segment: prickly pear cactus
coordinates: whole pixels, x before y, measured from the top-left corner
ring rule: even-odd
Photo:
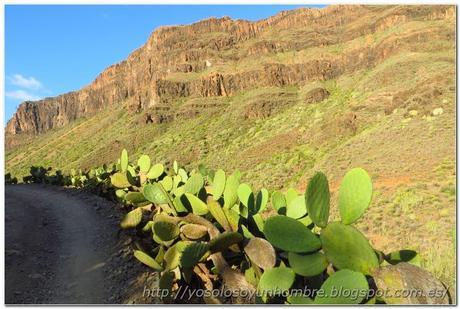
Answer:
[[[141,155],[136,162],[130,164],[128,153],[124,148],[117,163],[96,168],[87,171],[75,170],[69,176],[57,172],[51,176],[49,169],[34,166],[27,181],[62,184],[83,187],[99,188],[99,192],[124,204],[126,213],[120,224],[123,229],[135,229],[137,237],[142,238],[133,256],[150,270],[159,272],[159,286],[173,294],[185,286],[210,290],[217,288],[232,292],[240,290],[259,292],[254,298],[203,297],[202,302],[210,303],[247,301],[261,303],[312,304],[364,304],[381,303],[400,304],[449,303],[448,293],[436,298],[413,298],[371,297],[377,290],[415,288],[428,292],[438,288],[442,291],[443,285],[429,273],[420,268],[420,257],[415,251],[401,250],[385,253],[374,248],[367,238],[353,224],[364,216],[372,197],[372,183],[369,174],[361,168],[351,169],[344,177],[340,185],[337,203],[341,221],[333,222],[329,216],[331,205],[328,178],[321,172],[314,173],[303,194],[292,188],[272,192],[264,188],[254,192],[249,184],[241,182],[241,174],[238,170],[230,174],[200,165],[189,172],[175,161],[169,166],[151,162],[149,155]],[[296,289],[307,289],[313,286],[322,291],[306,295],[291,294]],[[358,295],[333,294],[340,289],[360,291]],[[161,298],[166,302],[173,302],[172,294]]]

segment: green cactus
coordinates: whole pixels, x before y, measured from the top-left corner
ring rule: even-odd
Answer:
[[[223,208],[223,210],[231,227],[232,232],[233,231],[237,231],[239,226],[240,218],[239,214],[232,209],[229,209]]]
[[[149,156],[147,155],[141,155],[139,159],[138,158],[138,163],[137,163],[139,167],[141,172],[146,173],[148,173],[150,169],[151,165],[151,161]]]
[[[171,271],[167,271],[162,274],[158,282],[160,290],[163,291],[168,291],[168,293],[164,295],[161,292],[160,296],[161,296],[163,301],[167,300],[172,299],[172,291],[175,278],[175,274]]]
[[[126,176],[129,182],[132,186],[136,186],[140,185],[138,183],[137,174],[133,167],[130,165],[128,165],[126,173]]]
[[[121,172],[126,172],[128,168],[129,160],[128,153],[126,149],[123,149],[121,153],[120,162],[120,163]]]
[[[121,189],[119,189],[115,191],[115,193],[117,197],[117,198],[122,199],[124,199],[125,195],[126,197],[127,192]]]
[[[178,172],[179,167],[178,166],[178,162],[175,160],[174,159],[173,166],[173,170],[176,175]]]
[[[208,213],[208,209],[206,204],[204,202],[194,195],[189,193],[184,193],[180,198],[180,200],[183,206],[190,212],[192,212],[197,215],[204,215]]]
[[[128,180],[126,173],[122,173],[118,172],[120,173],[115,173],[115,174],[111,176],[111,184],[116,188],[118,188],[122,189],[127,188],[131,186],[131,184]]]
[[[265,271],[260,278],[259,283],[257,288],[260,294],[270,297],[276,296],[290,289],[294,282],[295,278],[295,274],[293,270],[287,267],[275,267],[277,268],[272,268]]]
[[[238,193],[237,193],[239,185],[239,177],[237,172],[232,173],[227,179],[224,191],[224,208],[228,209],[233,207],[237,202],[238,198]]]
[[[378,258],[372,247],[370,246],[369,242],[362,233],[352,226],[342,224],[342,223],[335,222],[333,223],[329,223],[326,228],[322,230],[320,237],[323,248],[327,258],[337,269],[349,269],[371,275],[373,270],[379,266]]]
[[[166,195],[167,193],[162,189],[161,184],[157,183],[153,183],[155,184],[148,184],[144,186],[143,190],[143,194],[147,200],[153,203],[158,204],[163,204],[168,203],[168,198]]]
[[[263,212],[266,208],[269,198],[269,193],[267,189],[263,188],[258,192],[258,193],[256,197],[255,204],[255,208],[253,212],[254,213],[259,213]]]
[[[273,207],[277,212],[279,214],[285,214],[286,212],[286,200],[284,196],[281,192],[277,191],[275,191],[274,193],[273,191],[271,198],[271,202]]]
[[[301,223],[294,219],[284,216],[279,215],[268,218],[266,221],[263,232],[268,241],[274,246],[278,248],[289,252],[304,253],[316,251],[321,247],[321,243],[317,236],[314,234]]]
[[[195,173],[189,178],[185,184],[185,192],[187,192],[195,195],[196,194],[198,193],[203,186],[204,185],[204,181],[202,175],[198,173]]]
[[[327,224],[329,215],[330,199],[330,195],[328,181],[326,176],[322,172],[317,172],[310,180],[305,194],[305,198],[309,216],[313,222],[317,225],[324,228]]]
[[[160,182],[160,183],[166,191],[171,191],[173,188],[173,181],[172,177],[168,176],[165,176]]]
[[[142,210],[141,208],[137,208],[127,213],[123,219],[120,224],[121,227],[125,229],[128,228],[136,227],[141,221],[142,219]]]
[[[288,304],[297,305],[307,305],[314,304],[314,301],[310,298],[308,296],[300,295],[291,295],[287,297],[287,302]]]
[[[219,203],[213,200],[209,200],[207,204],[207,207],[209,211],[213,217],[222,227],[225,231],[232,231],[232,229],[223,209],[222,208]]]
[[[245,270],[245,277],[248,282],[254,286],[257,286],[259,281],[255,270],[254,267],[251,267]]]
[[[306,215],[307,213],[307,209],[304,196],[299,195],[289,201],[287,205],[286,215],[291,218],[298,219]]]
[[[303,217],[299,219],[296,220],[298,221],[305,225],[305,226],[310,227],[313,223],[313,222],[309,216],[308,215]]]
[[[179,168],[177,173],[181,178],[184,183],[187,182],[188,178],[189,178],[186,171],[184,169],[180,168]]]
[[[94,168],[88,171],[74,170],[73,176],[63,175],[58,171],[52,176],[44,167],[34,167],[27,181],[57,184],[68,184],[95,189],[107,196],[114,196],[130,210],[120,223],[122,228],[136,228],[136,237],[149,237],[136,242],[136,247],[146,248],[146,252],[136,249],[134,254],[137,259],[154,270],[161,271],[159,282],[160,287],[172,291],[185,284],[201,284],[204,288],[226,286],[231,289],[254,286],[260,291],[287,291],[293,286],[301,288],[304,284],[319,286],[322,282],[326,295],[316,293],[315,300],[302,295],[279,295],[275,298],[264,296],[256,298],[256,302],[267,301],[285,302],[291,304],[339,304],[376,303],[376,298],[365,299],[369,287],[366,280],[395,285],[392,275],[396,272],[386,267],[412,266],[406,263],[419,264],[420,259],[414,250],[401,250],[386,254],[371,247],[368,241],[357,229],[350,225],[360,218],[369,205],[372,192],[371,179],[363,169],[353,169],[344,177],[339,192],[339,210],[342,221],[329,223],[330,193],[326,176],[319,171],[310,180],[304,195],[291,188],[284,194],[279,191],[272,192],[262,188],[256,195],[248,184],[240,184],[241,173],[237,171],[227,177],[223,170],[213,171],[202,167],[189,173],[175,162],[171,170],[166,171],[161,163],[152,165],[148,156],[141,155],[135,167],[129,164],[128,155],[124,149],[118,164]],[[365,295],[354,298],[328,295],[332,288],[342,288],[361,289]],[[278,215],[265,211],[269,200]],[[232,277],[237,281],[237,286],[232,286]],[[162,299],[166,302],[174,301],[170,298]]]
[[[142,251],[138,250],[135,250],[134,253],[134,257],[140,261],[142,263],[148,266],[153,269],[158,270],[156,271],[161,271],[162,269],[161,265],[156,262],[155,259],[154,259],[147,254]]]
[[[190,268],[194,266],[199,263],[202,258],[208,253],[210,248],[209,244],[201,242],[193,242],[186,246],[183,251],[180,260],[180,265],[185,268]]]
[[[300,254],[292,252],[288,252],[288,258],[289,264],[295,273],[303,276],[310,277],[318,275],[322,273],[327,267],[328,263],[324,254],[320,252],[317,252],[309,254]]]
[[[124,197],[124,199],[128,202],[132,204],[138,204],[146,201],[145,197],[144,196],[141,192],[128,192]]]
[[[179,228],[176,223],[167,221],[164,221],[160,219],[159,219],[155,221],[152,227],[152,229],[155,235],[162,241],[169,241],[174,239],[178,236],[180,231]]]
[[[417,266],[421,266],[420,256],[418,255],[416,251],[410,250],[399,250],[390,253],[384,256],[385,261],[392,265],[395,265],[401,262],[406,262]]]
[[[346,173],[346,174],[342,181],[339,191],[339,199],[338,203],[342,222],[345,224],[351,224],[361,217],[369,206],[372,198],[372,182],[370,177],[364,169],[359,168],[355,168]]]
[[[249,221],[249,223],[254,223],[258,230],[259,231],[263,234],[265,222],[260,214],[254,214],[256,215],[252,215]]]
[[[216,171],[216,172],[213,179],[212,189],[212,193],[214,200],[218,200],[222,195],[224,191],[225,187],[226,177],[225,172],[220,169]]]
[[[183,197],[182,196],[183,194],[176,196],[173,201],[173,204],[176,211],[180,213],[187,213],[188,211],[188,210],[184,205],[182,202]],[[187,202],[186,204],[188,205]]]
[[[164,167],[162,164],[156,163],[158,164],[154,164],[149,170],[147,174],[147,178],[150,179],[156,179],[161,176],[164,172]]]
[[[164,257],[164,266],[165,270],[172,270],[178,267],[180,263],[182,253],[187,246],[193,242],[187,241],[178,241],[177,243],[169,247],[167,251],[165,252]]]
[[[152,230],[153,222],[154,221],[148,221],[144,226],[142,229],[143,232],[148,232]]]
[[[181,182],[181,177],[178,175],[174,175],[172,178],[173,182],[172,191],[175,192],[178,188]]]
[[[299,194],[298,194],[297,190],[293,188],[290,188],[286,191],[285,196],[286,203],[287,205],[289,204],[296,198],[297,198]]]
[[[369,286],[365,276],[361,273],[346,269],[334,273],[322,284],[321,289],[324,292],[315,297],[314,304],[359,304],[366,298],[369,290]],[[339,293],[334,291],[351,291],[354,293]]]
[[[254,196],[252,190],[248,184],[243,183],[238,186],[237,193],[239,199],[244,206],[250,209],[254,208]]]

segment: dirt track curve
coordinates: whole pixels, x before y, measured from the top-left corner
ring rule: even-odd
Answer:
[[[132,258],[129,238],[119,234],[119,217],[113,203],[97,196],[69,189],[42,185],[7,185],[5,191],[5,304],[43,303],[60,304],[93,304],[134,302],[128,300],[130,290],[146,269]]]

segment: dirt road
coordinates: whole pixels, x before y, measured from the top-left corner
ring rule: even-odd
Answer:
[[[143,289],[139,284],[140,278],[146,279],[145,275],[149,271],[132,258],[129,237],[119,233],[119,216],[114,203],[97,196],[69,189],[42,185],[10,185],[5,187],[5,300],[7,304],[23,303],[92,304],[138,302],[129,299],[131,294],[140,294],[132,289]]]

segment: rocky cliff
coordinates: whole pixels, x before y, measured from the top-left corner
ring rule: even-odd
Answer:
[[[258,87],[296,85],[310,81],[334,79],[341,75],[377,65],[402,50],[410,50],[414,44],[426,41],[451,40],[455,37],[455,28],[450,32],[435,27],[387,37],[374,45],[371,36],[379,33],[383,35],[396,25],[404,23],[446,19],[455,20],[455,8],[451,6],[331,6],[323,9],[299,9],[285,12],[257,22],[231,19],[227,17],[207,19],[191,25],[162,27],[154,31],[144,46],[136,50],[125,60],[106,69],[89,85],[79,90],[39,101],[22,103],[6,127],[7,136],[22,133],[38,134],[67,124],[83,116],[93,115],[104,109],[121,105],[133,112],[144,112],[152,122],[170,121],[183,112],[174,108],[173,102],[184,99],[206,97],[232,96],[244,90]],[[369,38],[368,44],[344,51],[327,48],[356,40]],[[293,57],[275,57],[288,54]]]

